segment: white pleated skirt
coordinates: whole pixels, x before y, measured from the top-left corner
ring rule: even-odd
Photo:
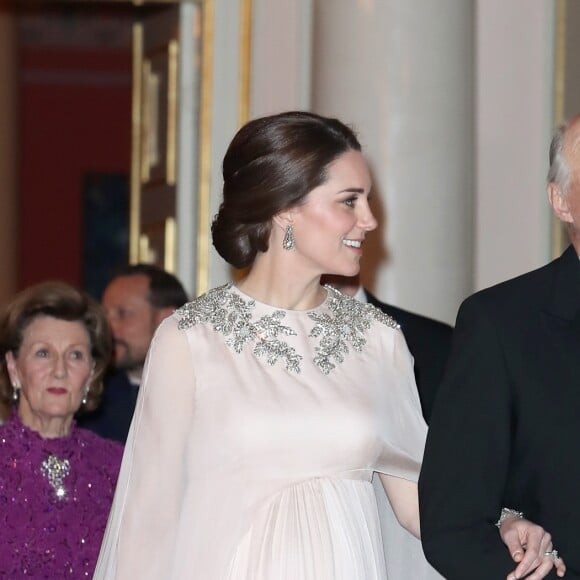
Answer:
[[[372,485],[369,481],[356,479],[322,479],[313,479],[285,489],[267,507],[262,510],[238,546],[229,571],[228,580],[386,580],[386,570],[376,500]]]

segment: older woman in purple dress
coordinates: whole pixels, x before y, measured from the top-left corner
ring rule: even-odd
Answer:
[[[98,304],[82,293],[63,283],[49,282],[32,287],[20,293],[0,317],[0,398],[5,403],[12,401],[13,412],[0,428],[0,578],[92,578],[114,491],[122,454],[122,446],[75,426],[74,415],[82,406],[89,411],[97,406],[102,387],[102,376],[109,357],[111,340],[106,320]]]

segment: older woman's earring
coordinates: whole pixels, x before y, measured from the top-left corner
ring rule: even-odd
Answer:
[[[295,245],[295,240],[293,228],[292,224],[288,224],[286,228],[282,244],[283,250],[290,250],[294,249]]]
[[[13,386],[13,393],[12,397],[13,401],[17,401],[19,397],[19,393],[18,392],[20,387],[19,387],[18,383],[14,382],[12,386]]]
[[[87,398],[89,390],[89,386],[85,387],[83,394],[83,397],[81,401],[82,404],[85,405],[87,404]]]

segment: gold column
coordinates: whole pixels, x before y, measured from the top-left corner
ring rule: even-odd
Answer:
[[[202,5],[202,36],[201,90],[200,107],[199,152],[199,180],[197,239],[197,267],[196,296],[202,294],[208,290],[209,286],[210,229],[211,175],[211,114],[212,88],[213,80],[212,76],[214,25],[214,9],[213,0],[205,0]]]
[[[143,25],[137,22],[133,27],[133,45],[132,49],[133,59],[132,72],[133,76],[131,145],[132,149],[130,197],[130,221],[129,260],[131,264],[138,263],[140,254],[139,249],[141,181],[141,165],[142,95],[143,85],[142,81],[143,55]]]
[[[566,64],[566,16],[567,8],[566,4],[567,0],[556,0],[555,27],[554,37],[555,41],[554,90],[554,126],[557,126],[564,121],[565,112]],[[551,224],[551,250],[552,258],[558,257],[562,252],[567,243],[568,237],[562,222],[552,215]]]
[[[239,120],[241,126],[249,120],[250,110],[251,80],[251,64],[252,42],[252,16],[253,4],[252,0],[242,0],[241,13],[241,26],[240,37],[241,41],[240,52],[240,85],[239,108]]]

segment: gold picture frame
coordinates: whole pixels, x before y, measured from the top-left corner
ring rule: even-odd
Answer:
[[[167,271],[174,274],[176,273],[176,220],[172,217],[166,217],[165,219],[157,222],[151,222],[144,227],[139,239],[139,262],[143,263],[154,264]]]
[[[141,183],[151,185],[163,184],[175,185],[176,176],[177,100],[177,71],[178,41],[173,39],[143,60],[141,68],[142,80],[142,90]]]

